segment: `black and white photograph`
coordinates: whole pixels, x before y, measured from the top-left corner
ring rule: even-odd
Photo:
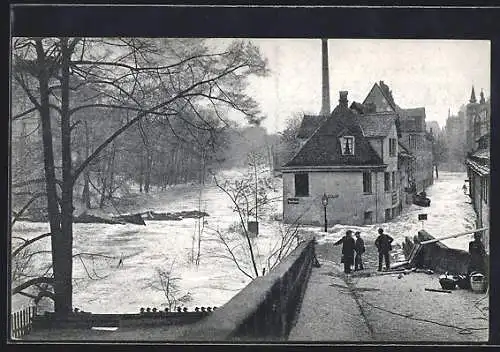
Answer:
[[[490,187],[491,41],[483,39],[427,39],[310,37],[306,38],[106,36],[12,36],[10,44],[9,193],[9,334],[10,343],[37,342],[248,342],[265,341],[289,343],[487,343],[490,335]]]

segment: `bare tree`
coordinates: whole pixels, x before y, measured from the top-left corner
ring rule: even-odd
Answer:
[[[301,123],[304,114],[295,113],[293,117],[287,120],[285,129],[279,133],[279,144],[276,153],[275,158],[276,156],[275,168],[279,168],[288,161],[297,153],[301,146],[297,136]]]
[[[235,224],[228,229],[214,229],[216,237],[226,250],[215,255],[231,260],[244,275],[250,278],[259,277],[263,271],[258,269],[259,262],[258,257],[260,251],[254,234],[249,231],[248,224],[249,219],[262,219],[274,202],[281,201],[281,196],[273,197],[271,191],[275,190],[272,184],[273,180],[269,173],[269,169],[265,162],[265,158],[259,158],[258,153],[250,153],[249,158],[249,168],[245,175],[232,180],[226,180],[222,182],[214,175],[214,181],[217,187],[230,199],[234,212],[238,219]],[[281,245],[273,249],[272,260],[280,261],[289,251],[284,248],[291,244],[288,237],[293,237],[296,233],[286,230],[281,241]]]
[[[262,59],[257,48],[249,43],[235,41],[225,50],[213,53],[199,40],[118,38],[37,38],[14,38],[12,47],[13,55],[13,78],[32,104],[32,107],[11,117],[13,121],[32,112],[38,112],[41,122],[44,162],[44,173],[51,238],[51,246],[55,308],[57,314],[65,315],[72,311],[73,221],[73,188],[78,178],[108,146],[132,126],[148,116],[153,116],[173,128],[171,119],[182,118],[179,112],[188,109],[196,111],[200,106],[209,106],[220,119],[224,120],[219,108],[226,106],[243,114],[251,123],[259,123],[261,119],[256,102],[244,94],[246,78],[252,75],[263,75],[267,73],[266,61]],[[72,131],[80,126],[74,118],[89,109],[105,112],[115,110],[133,112],[134,116],[118,128],[108,132],[100,143],[87,158],[77,165],[73,165],[72,142]],[[88,103],[74,104],[73,94],[84,86],[96,93]],[[54,144],[55,136],[59,140],[61,149],[60,160],[60,173],[56,173],[56,163]],[[211,125],[200,116],[194,127],[198,129],[211,129]],[[57,134],[54,125],[61,126]]]
[[[163,293],[165,297],[166,304],[171,312],[179,303],[186,303],[191,301],[192,299],[190,292],[188,292],[182,295],[182,291],[179,286],[178,281],[181,279],[177,276],[175,276],[174,269],[174,265],[175,261],[172,261],[169,269],[160,268],[156,268],[156,277],[147,285],[155,290]]]

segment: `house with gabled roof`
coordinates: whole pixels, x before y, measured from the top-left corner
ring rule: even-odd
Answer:
[[[306,117],[301,126],[298,135],[304,139],[303,145],[294,157],[282,167],[283,189],[283,202],[284,221],[290,223],[297,222],[303,224],[324,224],[323,196],[327,195],[329,199],[326,211],[327,220],[329,224],[339,223],[357,225],[381,222],[389,220],[400,213],[403,203],[399,190],[401,185],[398,170],[398,139],[399,131],[397,121],[398,115],[390,111],[379,113],[360,114],[348,107],[347,92],[343,91],[340,95],[339,104],[329,116]]]
[[[399,125],[401,133],[399,137],[399,143],[403,145],[414,157],[410,162],[410,167],[408,175],[408,182],[414,185],[415,192],[420,192],[433,183],[433,168],[434,164],[432,151],[433,137],[431,133],[426,130],[425,116],[425,107],[409,108],[402,108],[396,104],[391,91],[384,81],[375,83],[362,104],[356,103],[352,104],[362,113],[366,113],[366,111],[383,112],[393,112],[399,115]]]

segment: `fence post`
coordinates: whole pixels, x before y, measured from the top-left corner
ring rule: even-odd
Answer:
[[[16,312],[11,314],[11,336],[14,338],[19,338],[27,334],[31,331],[32,327],[32,322],[34,317],[36,313],[36,306],[28,306],[28,307]]]
[[[21,334],[23,335],[25,334],[26,322],[26,312],[27,312],[26,308],[22,310],[21,317]]]
[[[18,312],[15,312],[13,316],[13,332],[12,332],[14,337],[17,338],[18,326],[19,326],[18,321]]]

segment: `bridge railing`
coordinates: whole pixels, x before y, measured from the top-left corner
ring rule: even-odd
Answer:
[[[255,279],[227,303],[215,311],[211,315],[192,325],[185,334],[179,337],[180,340],[203,341],[254,340],[258,339],[273,340],[285,340],[289,333],[298,313],[311,271],[315,254],[315,240],[311,238],[301,244],[274,269],[266,275]]]

